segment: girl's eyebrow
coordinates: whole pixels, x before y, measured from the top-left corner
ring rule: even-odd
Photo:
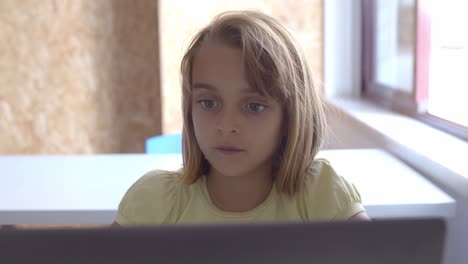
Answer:
[[[216,87],[210,84],[204,83],[195,83],[192,85],[192,89],[205,89],[213,91],[216,91],[217,89]]]
[[[204,89],[212,91],[217,91],[218,89],[214,86],[210,84],[204,83],[195,83],[192,85],[192,89]],[[241,92],[245,94],[250,94],[259,95],[261,94],[257,91],[249,87],[247,87],[241,90]]]

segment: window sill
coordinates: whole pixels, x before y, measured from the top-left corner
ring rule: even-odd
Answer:
[[[468,199],[468,143],[460,139],[429,126],[421,122],[394,112],[384,109],[368,101],[363,100],[359,98],[329,98],[328,102],[349,117],[358,125],[363,125],[366,129],[367,135],[376,141],[378,145],[394,155],[438,185],[453,196]]]

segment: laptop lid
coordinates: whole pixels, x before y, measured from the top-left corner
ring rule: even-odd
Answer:
[[[270,264],[289,263],[340,263],[437,264],[441,263],[445,233],[445,222],[440,219],[409,219],[405,220],[375,220],[371,222],[324,222],[292,223],[235,224],[188,226],[172,226],[120,228],[25,230],[0,230],[0,263],[169,263],[266,263]]]

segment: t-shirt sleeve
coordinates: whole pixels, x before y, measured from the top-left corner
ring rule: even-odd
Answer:
[[[357,213],[365,211],[362,202],[361,196],[356,186],[342,176],[338,175],[327,160],[322,159],[318,159],[314,161],[312,168],[309,171],[305,178],[304,203],[306,213],[311,219],[324,220],[328,219],[335,220],[346,220]]]
[[[173,222],[175,207],[177,200],[177,192],[178,182],[180,175],[174,172],[156,170],[147,173],[132,185],[127,191],[120,203],[115,221],[121,225],[155,225],[169,223]]]

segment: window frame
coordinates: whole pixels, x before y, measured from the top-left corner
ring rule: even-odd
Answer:
[[[383,107],[391,110],[411,117],[464,140],[468,142],[468,128],[461,125],[427,113],[427,104],[429,93],[429,72],[431,25],[431,18],[428,11],[427,0],[415,0],[415,9],[414,13],[415,17],[415,38],[414,49],[413,92],[409,93],[401,90],[395,89],[381,83],[376,82],[375,73],[375,47],[374,43],[375,31],[375,19],[376,1],[372,0],[362,0],[361,12],[362,26],[362,40],[361,44],[362,64],[362,74],[361,97],[366,100],[374,102]]]

